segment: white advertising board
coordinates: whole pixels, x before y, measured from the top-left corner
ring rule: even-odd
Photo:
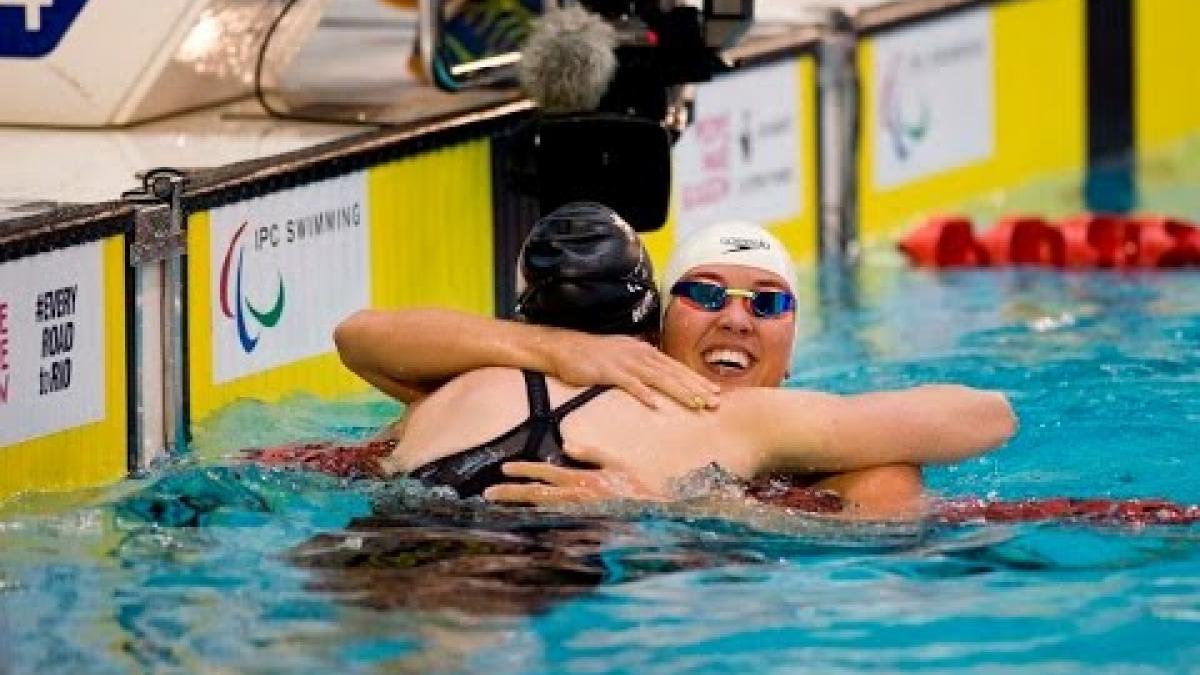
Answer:
[[[766,222],[795,217],[801,210],[802,177],[800,162],[802,145],[798,85],[797,62],[791,61],[738,71],[697,87],[694,120],[675,145],[673,185],[680,238],[699,227],[725,220],[736,219]]]
[[[213,379],[218,384],[334,350],[332,331],[338,322],[354,311],[366,307],[369,301],[369,257],[366,173],[358,173],[284,191],[211,210],[211,260]]]
[[[97,242],[54,252],[36,255],[0,265],[0,446],[5,446],[103,420],[105,413],[105,344],[103,264],[102,244]]]
[[[874,42],[874,68],[869,81],[876,107],[874,138],[874,184],[877,189],[890,188],[989,158],[994,151],[994,67],[991,11],[984,7],[881,35]]]

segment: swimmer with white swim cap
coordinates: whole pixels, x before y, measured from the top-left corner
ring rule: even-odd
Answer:
[[[695,232],[678,245],[667,264],[661,287],[671,298],[664,306],[662,351],[726,388],[741,386],[779,386],[785,378],[792,352],[796,327],[795,272],[787,249],[766,229],[748,222],[731,222],[712,225]]]

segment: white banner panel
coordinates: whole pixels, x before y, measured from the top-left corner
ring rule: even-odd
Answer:
[[[261,197],[211,210],[211,269],[214,383],[218,384],[334,350],[332,331],[339,321],[369,303],[368,219],[365,172],[354,174]]]
[[[105,413],[105,347],[103,261],[103,244],[98,242],[0,264],[0,447],[103,420]]]
[[[694,123],[684,132],[674,149],[673,185],[680,237],[699,227],[724,220],[737,219],[765,222],[796,217],[801,208],[802,177],[800,162],[802,144],[799,103],[797,62],[789,61],[738,71],[697,87]]]
[[[908,28],[897,29],[875,39],[874,69],[869,82],[876,105],[874,182],[877,189],[889,188],[989,158],[994,151],[994,72],[991,11],[984,7]]]

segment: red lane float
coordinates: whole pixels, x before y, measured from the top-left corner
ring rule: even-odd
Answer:
[[[917,265],[939,267],[980,266],[989,264],[987,251],[974,237],[971,221],[965,217],[953,216],[938,216],[930,219],[927,223],[900,242],[899,246]]]
[[[1200,505],[1185,505],[1159,499],[1096,499],[1051,498],[1014,501],[992,501],[972,499],[942,500],[933,505],[931,517],[937,521],[951,524],[974,523],[1002,523],[1055,521],[1110,525],[1187,525],[1200,522]]]
[[[1135,227],[1133,236],[1137,250],[1137,262],[1138,266],[1173,267],[1200,265],[1200,228],[1181,220],[1163,216],[1146,215],[1135,218],[1131,222]]]
[[[1065,259],[1065,245],[1062,233],[1040,217],[1016,215],[1003,217],[991,228],[980,236],[979,240],[988,252],[992,264],[998,266],[1014,264],[1025,264],[1063,266]]]
[[[340,444],[331,442],[301,443],[246,450],[244,458],[252,462],[269,467],[312,471],[340,477],[353,478],[376,478],[384,476],[379,461],[391,453],[396,448],[396,440],[384,440],[361,443]]]
[[[1112,214],[1081,214],[1053,223],[1034,215],[1009,215],[998,220],[990,229],[976,237],[970,219],[962,216],[934,216],[899,242],[897,247],[907,255],[913,265],[926,267],[948,267],[1030,265],[1077,268],[1120,268],[1175,267],[1200,265],[1200,228],[1183,220],[1158,215],[1143,215],[1130,218]]]
[[[1062,233],[1066,250],[1065,265],[1074,268],[1105,268],[1124,267],[1129,255],[1126,247],[1127,239],[1127,220],[1118,216],[1099,214],[1083,214],[1066,218],[1057,225]]]

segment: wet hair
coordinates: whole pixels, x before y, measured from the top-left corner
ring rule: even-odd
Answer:
[[[611,208],[592,202],[572,202],[557,209],[540,219],[533,227],[523,246],[519,268],[526,285],[516,307],[516,314],[528,322],[596,333],[652,336],[657,334],[661,302],[649,256],[636,232]]]

